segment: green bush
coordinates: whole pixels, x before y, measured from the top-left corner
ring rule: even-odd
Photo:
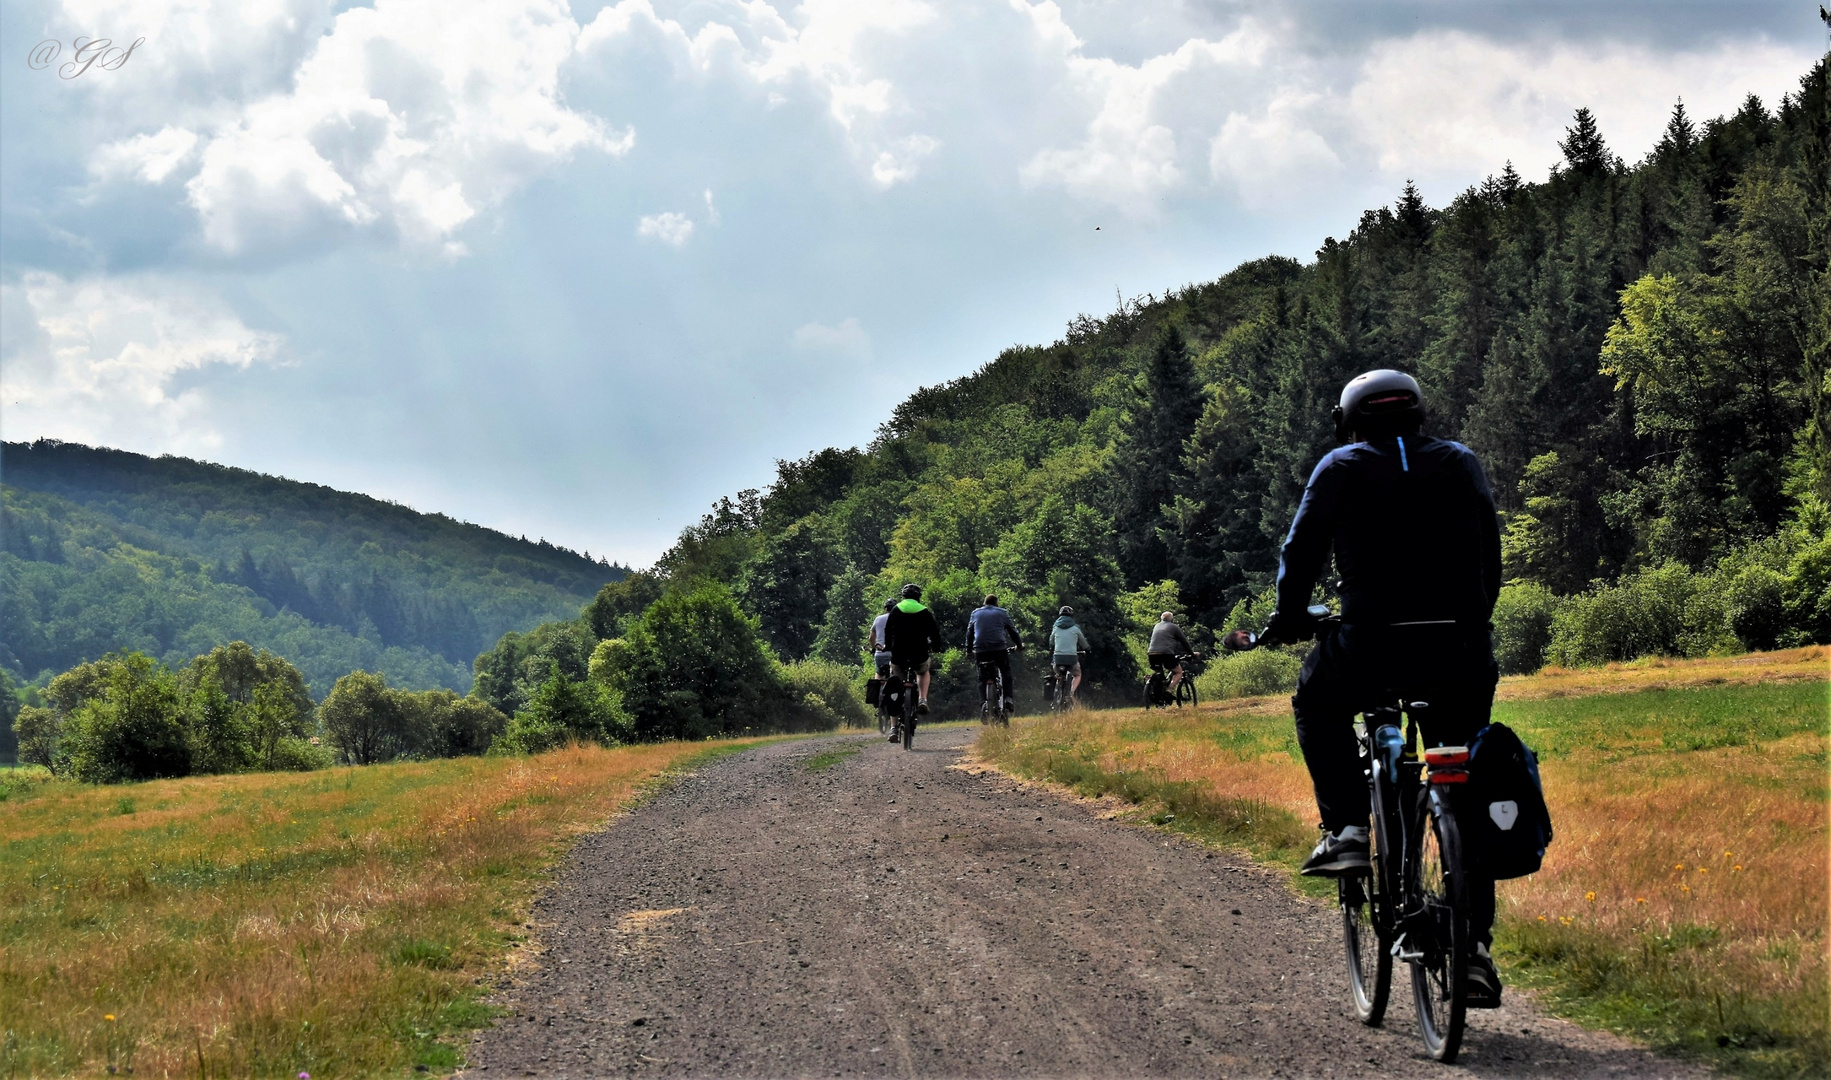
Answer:
[[[14,721],[13,728],[18,738],[17,759],[21,765],[42,766],[55,772],[65,771],[60,756],[63,720],[59,712],[51,708],[23,706]]]
[[[390,692],[382,675],[363,671],[355,671],[339,679],[320,707],[320,717],[326,733],[339,758],[352,764],[367,764],[390,760],[408,751],[411,741],[407,727],[409,717],[399,698]]]
[[[875,718],[855,686],[856,668],[820,659],[809,659],[784,665],[779,668],[780,676],[796,698],[815,707],[809,698],[818,703],[818,709],[830,710],[834,717],[834,726],[864,727],[875,723]]]
[[[623,708],[620,692],[601,682],[568,678],[556,663],[550,671],[548,679],[537,688],[526,705],[512,717],[493,748],[502,753],[539,753],[575,742],[608,745],[631,741],[634,726],[628,713]]]
[[[1290,693],[1295,690],[1299,674],[1308,646],[1287,649],[1269,647],[1222,657],[1211,664],[1196,680],[1196,688],[1203,698],[1217,699]]]
[[[1583,666],[1630,659],[1645,655],[1698,656],[1720,651],[1734,651],[1739,645],[1730,626],[1728,605],[1714,577],[1695,574],[1676,562],[1626,575],[1617,584],[1603,586],[1565,600],[1553,617],[1548,660],[1563,666]]]
[[[694,739],[754,732],[796,730],[818,725],[782,682],[776,664],[762,643],[756,623],[743,614],[724,585],[711,583],[670,592],[648,607],[624,639],[607,671],[606,686],[620,695],[635,740]]]
[[[328,768],[335,764],[335,755],[331,749],[321,744],[317,738],[286,737],[277,741],[268,751],[264,768],[270,771],[290,771],[301,772]]]
[[[110,783],[187,775],[192,769],[178,681],[169,670],[143,654],[131,652],[114,659],[99,697],[90,698],[65,719],[62,750],[68,756],[70,775],[85,782]]]
[[[1535,582],[1515,582],[1501,588],[1493,614],[1495,656],[1503,674],[1524,674],[1534,672],[1544,665],[1551,638],[1551,629],[1560,601],[1551,590]]]

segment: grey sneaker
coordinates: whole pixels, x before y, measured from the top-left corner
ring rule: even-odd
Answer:
[[[1338,877],[1369,873],[1370,868],[1369,849],[1365,830],[1351,827],[1342,829],[1339,834],[1325,835],[1299,870],[1302,875]]]
[[[1487,945],[1478,943],[1470,954],[1467,972],[1467,1006],[1471,1008],[1499,1008],[1501,1004],[1501,983]]]

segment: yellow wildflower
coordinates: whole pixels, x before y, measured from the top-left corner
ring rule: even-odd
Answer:
[[[1638,904],[1646,904],[1647,902],[1646,898],[1642,897],[1637,897],[1635,901]]]
[[[116,1022],[116,1016],[111,1013],[109,1014],[105,1014],[104,1019],[109,1022]]]
[[[1597,898],[1597,894],[1594,890],[1586,892],[1584,899],[1588,902],[1595,902]]]

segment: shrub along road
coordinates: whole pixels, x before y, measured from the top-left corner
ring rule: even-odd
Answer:
[[[693,772],[576,848],[532,917],[540,943],[499,999],[511,1012],[470,1048],[473,1076],[718,1075],[1445,1075],[1422,1054],[1404,992],[1383,1030],[1363,1028],[1348,1015],[1333,911],[1295,896],[1278,876],[1185,839],[1100,818],[1097,808],[956,765],[972,742],[973,728],[922,730],[913,753],[864,737],[773,744]],[[1474,1016],[1461,1067],[1476,1076],[1674,1076],[1693,1070],[1533,1011],[1516,999],[1506,1009]]]

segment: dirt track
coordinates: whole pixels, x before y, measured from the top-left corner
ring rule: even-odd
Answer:
[[[1296,898],[1274,875],[1176,837],[1100,819],[1092,809],[997,777],[953,769],[973,729],[920,730],[912,753],[864,736],[780,743],[702,768],[578,846],[533,918],[544,947],[500,1000],[515,1011],[471,1047],[473,1077],[646,1075],[749,1076],[1455,1075],[1422,1055],[1402,980],[1385,1029],[1365,1029],[1347,1014],[1334,912]],[[1700,1074],[1517,1005],[1474,1016],[1458,1073],[1480,1076],[1667,1076]],[[808,759],[839,746],[862,751],[819,770]]]

